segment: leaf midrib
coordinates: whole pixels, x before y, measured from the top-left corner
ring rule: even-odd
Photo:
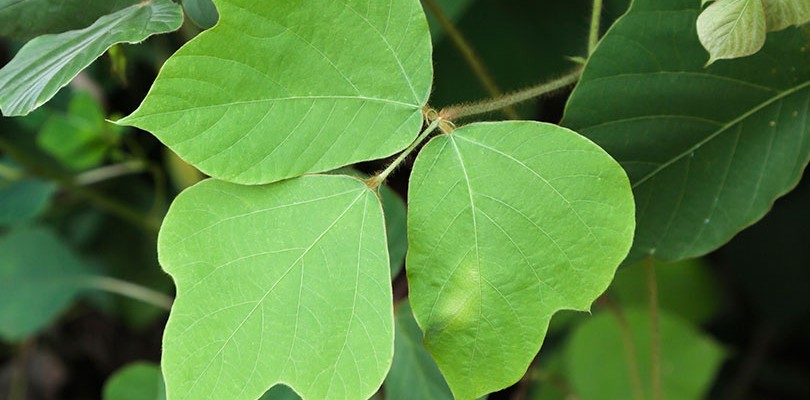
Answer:
[[[636,189],[655,176],[702,147],[718,137],[729,129],[742,122],[763,109],[789,96],[799,92],[804,89],[810,87],[810,80],[778,94],[748,110],[737,118],[724,125],[709,135],[705,138],[661,165],[640,179],[636,182],[632,184],[632,188]]]

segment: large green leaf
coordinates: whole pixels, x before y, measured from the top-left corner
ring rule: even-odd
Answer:
[[[718,62],[704,69],[705,54],[694,28],[699,9],[696,1],[686,0],[668,1],[636,0],[632,8],[606,35],[589,61],[579,84],[568,103],[563,124],[594,140],[618,160],[626,170],[633,184],[637,205],[637,231],[631,261],[649,254],[668,261],[700,256],[727,242],[734,234],[762,217],[775,199],[794,187],[810,158],[808,111],[810,107],[810,54],[807,34],[795,28],[770,34],[764,48],[756,55],[736,60]]]
[[[406,301],[396,309],[395,344],[394,356],[391,369],[385,381],[385,395],[387,400],[452,400],[453,397],[447,384],[439,369],[422,343],[423,335],[413,316],[409,303]]]
[[[284,383],[308,399],[368,398],[379,388],[391,362],[393,350],[393,306],[383,216],[377,195],[356,178],[320,175],[302,177],[266,186],[244,186],[207,179],[180,194],[170,209],[159,236],[159,258],[164,269],[174,277],[178,296],[165,331],[162,363],[170,399],[212,398],[223,399],[255,399],[276,383]]]
[[[28,42],[7,65],[0,69],[0,108],[5,116],[22,116],[39,107],[53,97],[59,90],[70,82],[75,76],[116,43],[135,43],[143,41],[151,35],[173,31],[179,28],[183,18],[181,8],[169,0],[152,0],[134,5],[98,19],[95,23],[84,29],[59,34],[42,36]]]
[[[367,1],[363,0],[326,0],[267,2],[240,0],[217,0],[221,22],[190,42],[167,61],[145,100],[135,112],[118,122],[150,131],[187,161],[209,175],[232,182],[251,184],[272,182],[310,172],[325,171],[360,161],[386,157],[404,148],[413,141],[422,125],[422,107],[426,104],[432,81],[431,44],[425,17],[418,0]]]
[[[636,399],[631,369],[635,364],[638,372],[638,379],[644,399],[654,398],[651,386],[651,328],[649,315],[642,309],[631,309],[623,312],[627,325],[626,331],[615,316],[610,313],[600,313],[578,327],[570,337],[565,353],[566,378],[577,398],[584,400],[619,399]],[[695,400],[704,398],[725,356],[725,351],[713,340],[688,323],[665,313],[660,313],[659,328],[661,345],[661,399]],[[628,360],[627,340],[622,335],[630,335],[635,361]]]
[[[766,21],[764,8],[761,0],[722,0],[713,3],[701,13],[697,20],[697,30],[700,41],[710,54],[709,64],[720,59],[729,59],[743,57],[753,54],[761,49],[765,42],[766,36]]]
[[[159,366],[151,363],[137,362],[128,365],[114,374],[105,384],[103,391],[103,400],[166,400],[165,386]]]
[[[86,285],[87,268],[51,231],[40,228],[20,227],[0,238],[0,338],[12,341],[20,340],[42,329],[63,311]]]
[[[571,131],[553,125],[529,122],[472,124],[431,140],[417,157],[410,183],[409,198],[407,270],[412,308],[416,318],[425,333],[425,346],[440,366],[456,398],[469,399],[503,388],[519,380],[539,349],[552,314],[561,309],[585,310],[608,286],[618,265],[630,249],[634,224],[633,202],[627,177],[617,163],[593,143]]]
[[[8,37],[25,40],[38,35],[50,33],[57,33],[86,27],[102,16],[139,2],[141,0],[0,0],[0,36]]]

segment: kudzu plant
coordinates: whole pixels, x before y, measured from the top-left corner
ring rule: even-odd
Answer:
[[[774,200],[796,185],[810,158],[807,117],[810,100],[810,54],[806,29],[794,27],[807,21],[804,1],[717,0],[702,13],[700,0],[636,0],[596,46],[600,1],[596,2],[587,64],[556,80],[494,100],[435,109],[429,103],[433,79],[431,34],[419,0],[215,0],[220,21],[192,40],[167,60],[140,107],[115,123],[149,131],[178,155],[210,177],[179,194],[159,228],[158,261],[174,280],[178,291],[164,334],[161,368],[169,399],[257,399],[279,383],[288,386],[304,399],[363,399],[376,394],[393,365],[395,336],[421,340],[457,399],[475,399],[519,382],[539,351],[552,317],[559,310],[587,311],[610,284],[619,265],[644,259],[674,261],[702,256],[766,214]],[[103,17],[86,29],[34,39],[0,73],[0,105],[5,115],[24,115],[42,104],[110,46],[179,28],[183,11],[169,0],[150,0]],[[407,254],[408,302],[397,310],[396,327],[386,223],[379,193],[387,178],[412,154],[415,158],[408,185]],[[560,125],[530,121],[467,122],[472,118],[567,86],[577,82]],[[738,32],[718,32],[708,24],[720,10],[742,17],[750,8],[784,16],[752,51],[739,51]],[[396,156],[386,169],[366,179],[342,167]],[[695,337],[695,342],[720,361],[720,352]],[[391,377],[390,385],[407,390],[401,376]],[[57,62],[47,57],[55,51],[66,55]],[[632,313],[634,327],[645,318]],[[448,390],[438,381],[433,393]],[[142,373],[159,376],[151,366]]]

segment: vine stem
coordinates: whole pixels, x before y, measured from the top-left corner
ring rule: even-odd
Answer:
[[[422,0],[422,2],[431,12],[436,17],[437,21],[448,35],[491,98],[501,97],[502,93],[492,77],[488,72],[483,62],[474,49],[444,12],[435,0]],[[519,115],[512,105],[502,107],[505,116],[510,119],[519,119]]]
[[[64,188],[91,203],[97,207],[137,226],[152,234],[157,234],[161,225],[158,219],[148,217],[124,204],[77,184],[72,176],[39,164],[36,160],[7,141],[0,137],[0,149],[26,169],[38,173],[43,177],[54,181]]]
[[[506,95],[469,104],[463,104],[448,107],[440,112],[441,117],[449,120],[453,120],[487,113],[505,108],[540,96],[545,95],[566,87],[577,82],[582,72],[582,67],[579,67],[558,78],[515,92]]]
[[[126,175],[140,173],[146,169],[146,163],[140,160],[132,160],[117,164],[105,166],[81,173],[75,177],[74,182],[78,185],[87,186]]]
[[[660,332],[658,291],[654,263],[652,256],[647,257],[645,265],[646,269],[648,294],[649,294],[649,307],[651,327],[651,380],[653,396],[654,400],[662,400],[661,373],[661,353]]]
[[[602,15],[603,1],[601,0],[594,0],[593,5],[592,15],[589,34],[588,47],[588,55],[591,55],[595,49],[599,39],[601,15]]]
[[[170,310],[173,302],[172,298],[160,292],[129,282],[109,277],[103,277],[99,276],[89,278],[84,282],[88,287],[108,292],[117,294],[144,302],[166,310]]]
[[[417,138],[414,142],[410,145],[384,170],[378,174],[370,178],[367,182],[367,184],[370,188],[375,189],[381,185],[387,178],[418,146],[422,142],[441,124],[442,120],[441,118],[435,118],[430,124]]]
[[[619,325],[626,357],[628,361],[628,365],[634,398],[636,400],[644,400],[644,396],[641,381],[637,355],[632,333],[626,318],[621,309],[613,303],[611,299],[605,296],[601,296],[600,301],[616,319]]]

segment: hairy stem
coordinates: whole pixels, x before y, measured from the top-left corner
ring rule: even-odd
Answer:
[[[661,374],[661,358],[660,353],[661,349],[660,336],[659,314],[658,293],[654,263],[652,257],[647,257],[646,262],[646,266],[647,284],[649,296],[649,307],[651,327],[651,381],[653,396],[654,400],[662,400]]]
[[[500,97],[502,93],[487,70],[483,62],[476,52],[453,23],[447,16],[435,0],[422,0],[422,3],[427,7],[450,38],[472,70],[490,97]],[[519,119],[519,115],[511,105],[500,108],[506,117],[512,119]]]
[[[65,173],[40,164],[32,157],[0,137],[0,150],[13,159],[20,165],[35,174],[58,183],[61,187],[86,200],[95,206],[137,226],[152,234],[157,234],[160,226],[160,220],[146,216],[140,212],[115,200],[106,197],[100,193],[81,186],[75,182],[73,177]]]
[[[440,115],[445,119],[452,120],[483,114],[495,111],[554,92],[577,82],[581,74],[582,69],[579,67],[556,79],[546,82],[515,92],[499,97],[469,104],[464,104],[452,106],[441,111]]]
[[[109,277],[99,277],[90,277],[85,283],[88,287],[117,294],[144,302],[166,310],[170,310],[173,302],[172,298],[160,292],[129,282]]]
[[[594,0],[593,5],[592,15],[589,34],[588,47],[588,55],[592,54],[598,42],[600,34],[600,24],[602,12],[603,0]]]
[[[407,148],[384,170],[378,174],[370,178],[367,182],[368,186],[375,189],[381,185],[387,178],[418,146],[421,143],[439,126],[442,121],[440,118],[435,118],[430,124],[417,138],[411,145]]]
[[[628,323],[621,309],[614,304],[612,300],[605,296],[601,296],[600,301],[611,313],[616,319],[620,328],[625,354],[628,364],[633,392],[633,398],[636,400],[644,400],[644,396],[642,387],[635,343]]]

